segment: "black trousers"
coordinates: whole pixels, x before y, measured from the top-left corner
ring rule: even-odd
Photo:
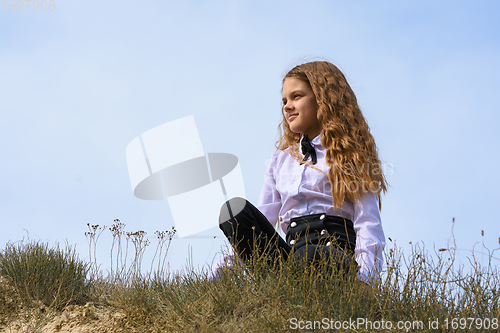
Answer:
[[[287,233],[288,243],[282,238],[266,218],[255,206],[245,199],[236,197],[226,202],[221,208],[219,219],[219,226],[232,245],[235,251],[244,261],[248,261],[256,250],[259,255],[268,254],[271,265],[280,254],[286,261],[290,256],[293,261],[305,260],[308,264],[323,259],[331,260],[346,272],[353,263],[352,257],[355,245],[355,233],[351,223],[346,233],[339,229],[338,224],[333,223],[330,219],[345,219],[330,216],[325,220],[325,214],[318,214],[292,219],[291,224],[304,231],[303,221],[313,226],[319,223],[323,226],[327,225],[324,230],[311,230],[310,237],[305,233],[295,233],[290,226]],[[331,246],[326,240],[335,238],[340,240],[340,246]],[[335,234],[329,238],[321,236],[329,231]],[[296,241],[292,239],[295,235]]]

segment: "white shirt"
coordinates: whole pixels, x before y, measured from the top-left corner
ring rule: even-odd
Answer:
[[[289,154],[289,147],[283,151],[279,150],[273,153],[266,170],[263,184],[257,207],[267,218],[274,227],[279,220],[282,230],[286,233],[291,218],[320,213],[336,216],[340,216],[351,220],[356,234],[355,260],[360,267],[358,278],[368,282],[372,274],[380,271],[383,261],[383,250],[385,246],[385,240],[375,193],[368,192],[359,200],[353,202],[346,197],[342,206],[338,209],[333,208],[330,182],[327,177],[329,168],[325,159],[326,149],[322,146],[319,134],[311,142],[315,148],[317,156],[317,162],[314,167],[322,170],[325,174],[309,167],[305,163],[301,165],[295,158]],[[230,264],[227,256],[214,265],[212,269],[212,276],[223,264]]]

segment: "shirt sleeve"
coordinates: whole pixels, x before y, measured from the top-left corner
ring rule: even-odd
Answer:
[[[383,260],[383,252],[385,245],[385,236],[382,227],[381,220],[376,195],[375,193],[369,192],[354,203],[354,219],[353,223],[356,234],[356,242],[355,257],[360,269],[358,272],[358,279],[363,281],[369,283],[373,277],[381,271]]]
[[[281,197],[276,188],[276,181],[275,174],[277,162],[277,158],[280,152],[279,150],[272,154],[264,176],[264,185],[263,185],[258,203],[257,208],[263,213],[273,226],[275,226],[277,221],[279,212],[281,208]],[[208,279],[217,279],[220,272],[224,267],[230,267],[234,265],[234,251],[232,247],[230,247],[228,253],[216,262],[213,265],[207,276]]]
[[[276,179],[277,157],[281,151],[277,149],[272,155],[267,167],[264,177],[264,183],[260,195],[257,207],[266,217],[271,224],[275,227],[282,204],[281,201],[281,197],[276,187]]]
[[[212,265],[211,269],[207,275],[207,279],[211,280],[213,279],[217,280],[219,276],[220,271],[225,267],[230,267],[234,265],[234,252],[232,247],[230,247],[227,254],[225,255]]]

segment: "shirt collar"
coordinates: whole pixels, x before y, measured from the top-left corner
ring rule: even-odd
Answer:
[[[321,134],[319,134],[312,140],[311,141],[311,142],[314,147],[321,146]],[[304,137],[304,135],[302,135],[300,141],[300,145],[302,141],[302,140]]]

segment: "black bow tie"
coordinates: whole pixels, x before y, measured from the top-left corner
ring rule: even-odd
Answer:
[[[307,134],[304,134],[301,144],[302,153],[304,156],[303,162],[309,159],[309,157],[311,157],[312,163],[316,165],[317,159],[316,152],[314,147],[310,141]]]

